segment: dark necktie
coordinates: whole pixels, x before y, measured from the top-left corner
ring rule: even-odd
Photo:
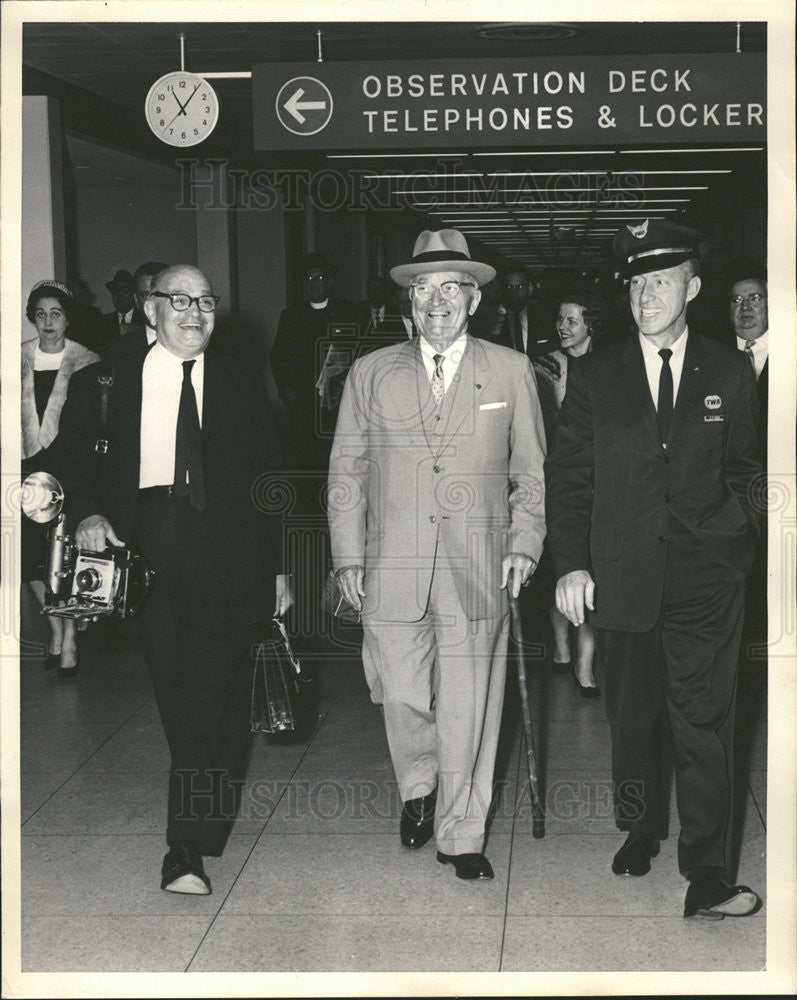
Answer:
[[[670,359],[673,351],[667,347],[658,352],[662,360],[662,364],[659,382],[658,405],[658,422],[662,444],[667,442],[669,430],[673,409],[673,380],[670,365]]]
[[[173,495],[177,497],[189,496],[191,504],[197,511],[204,511],[207,506],[202,458],[202,448],[201,435],[196,398],[190,375],[196,359],[182,361],[183,379],[178,414],[175,453],[175,474]]]
[[[522,333],[519,315],[508,309],[506,315],[510,346],[517,351],[523,352]]]
[[[744,351],[752,367],[754,374],[756,374],[756,365],[753,350],[754,340],[746,340],[745,343]]]

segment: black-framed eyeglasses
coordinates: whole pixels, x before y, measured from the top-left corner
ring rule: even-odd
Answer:
[[[424,300],[430,297],[434,288],[438,287],[442,297],[448,300],[452,300],[456,298],[460,295],[462,287],[477,287],[474,283],[455,280],[451,279],[441,283],[439,286],[417,283],[410,284],[409,288],[415,294],[418,299]]]
[[[739,305],[745,302],[749,302],[750,304],[757,305],[761,303],[766,296],[761,293],[751,293],[747,295],[735,295],[731,297],[731,303],[735,305]]]
[[[196,297],[192,297],[185,293],[166,293],[158,291],[151,291],[149,295],[169,299],[173,308],[179,312],[187,311],[194,302],[196,302],[200,311],[207,313],[213,312],[221,298],[215,295],[203,295]]]

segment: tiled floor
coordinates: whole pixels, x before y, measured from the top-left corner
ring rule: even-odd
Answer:
[[[456,880],[450,867],[437,864],[432,844],[413,854],[400,848],[397,831],[400,807],[379,711],[370,704],[358,658],[327,650],[305,658],[319,691],[317,727],[310,741],[282,743],[262,737],[255,739],[241,815],[223,857],[206,861],[214,892],[209,898],[172,895],[159,891],[168,756],[144,663],[135,642],[119,642],[97,629],[84,634],[79,678],[62,682],[32,656],[22,660],[22,971],[190,972],[430,972],[762,970],[765,963],[765,909],[749,919],[701,923],[681,918],[685,884],[676,870],[675,828],[647,878],[617,879],[608,868],[621,839],[611,817],[608,733],[603,704],[580,700],[568,677],[554,674],[544,658],[527,663],[547,809],[546,838],[533,838],[526,766],[512,672],[496,779],[498,795],[487,850],[497,876],[492,883],[470,884]],[[740,879],[765,892],[766,686],[759,677],[742,677],[738,756]],[[41,622],[28,614],[27,637],[41,637]]]

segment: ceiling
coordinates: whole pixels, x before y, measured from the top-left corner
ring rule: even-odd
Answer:
[[[143,101],[154,78],[180,65],[180,32],[185,34],[186,68],[196,72],[246,72],[257,62],[314,62],[320,28],[326,61],[412,57],[482,58],[519,55],[636,54],[736,51],[735,23],[687,23],[593,22],[524,24],[467,22],[411,23],[89,23],[25,24],[23,39],[23,92],[57,94],[62,104],[62,119],[70,132],[68,156],[75,182],[122,187],[133,174],[142,183],[165,184],[177,155],[155,141],[143,120]],[[381,202],[416,231],[422,226],[457,226],[495,260],[519,259],[534,267],[595,267],[608,258],[611,236],[621,225],[652,217],[676,217],[706,230],[732,209],[757,208],[764,226],[766,197],[766,152],[762,145],[684,149],[587,148],[576,151],[499,149],[419,151],[412,155],[302,154],[301,166],[380,176],[375,186]],[[253,152],[251,80],[216,80],[224,111],[213,138],[190,152],[197,156],[223,156],[236,165],[296,166],[297,155]],[[766,24],[742,24],[739,38],[744,52],[763,52],[766,46]],[[103,153],[82,137],[105,143]]]

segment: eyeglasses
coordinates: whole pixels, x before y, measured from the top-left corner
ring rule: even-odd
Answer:
[[[473,283],[450,280],[442,283],[438,286],[423,284],[411,284],[409,287],[419,300],[429,299],[436,287],[438,289],[442,297],[448,300],[454,300],[460,295],[462,287],[478,287]]]
[[[203,295],[196,297],[192,297],[184,293],[165,293],[157,291],[151,291],[149,295],[169,299],[174,310],[180,312],[187,311],[194,302],[196,302],[200,311],[207,313],[213,312],[221,297],[214,295]]]
[[[758,293],[753,293],[746,295],[733,295],[730,300],[733,305],[739,305],[745,302],[749,302],[750,304],[757,305],[761,303],[766,297],[764,294]]]

